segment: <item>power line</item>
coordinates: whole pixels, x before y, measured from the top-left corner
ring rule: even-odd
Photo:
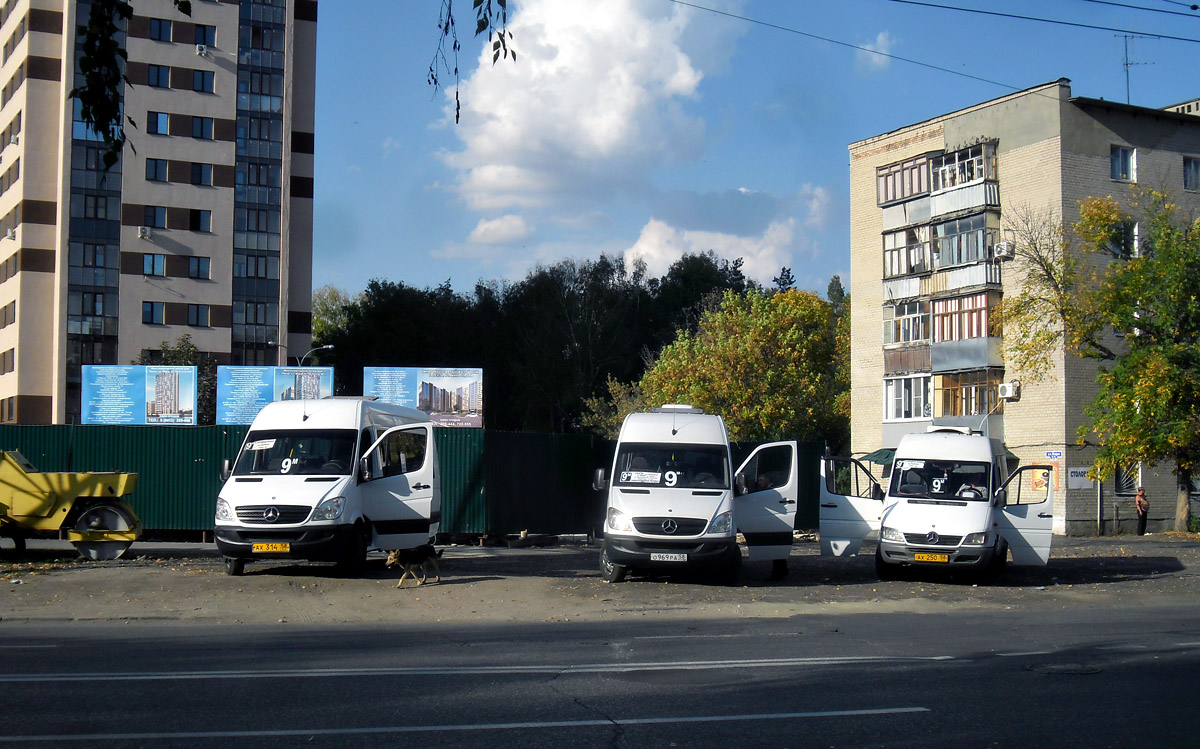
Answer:
[[[1016,91],[1023,90],[1019,87],[913,59],[899,56],[862,46],[803,31],[797,29],[736,14],[680,0],[669,0],[675,4],[777,30],[872,54],[969,79]]]
[[[1089,2],[1098,4],[1157,13],[1200,19],[1198,15],[1191,13],[1140,6],[1106,0],[1082,0],[1085,2]],[[1177,2],[1176,4],[1195,10],[1200,9],[1200,6]],[[1174,0],[1167,0],[1173,3]]]
[[[1200,44],[1200,39],[1181,37],[1103,26],[999,12],[959,7],[915,0],[888,0],[896,3],[992,16],[1020,20],[1024,20],[1080,28],[1109,31],[1124,34],[1133,34],[1154,38]]]

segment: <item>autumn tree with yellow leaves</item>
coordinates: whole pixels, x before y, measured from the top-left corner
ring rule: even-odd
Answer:
[[[1046,376],[1057,350],[1099,360],[1098,393],[1085,410],[1085,422],[1077,434],[1080,444],[1093,440],[1099,448],[1093,474],[1104,479],[1121,466],[1174,462],[1177,479],[1176,531],[1189,529],[1189,495],[1200,455],[1200,219],[1181,219],[1179,207],[1163,191],[1136,189],[1130,214],[1111,197],[1083,200],[1080,220],[1073,229],[1083,252],[1075,251],[1072,237],[1052,222],[1017,221],[1017,271],[1025,276],[1019,293],[1005,301],[1003,312],[1006,359],[1035,380]],[[1136,246],[1130,239],[1135,213],[1139,230]]]

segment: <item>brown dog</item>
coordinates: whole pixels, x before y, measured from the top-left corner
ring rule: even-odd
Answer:
[[[396,586],[398,588],[402,587],[405,580],[411,577],[418,586],[426,582],[431,568],[434,578],[433,582],[440,582],[440,567],[438,561],[442,554],[442,550],[438,550],[429,544],[423,544],[411,549],[394,550],[389,552],[387,562],[388,569],[398,565],[404,570]]]

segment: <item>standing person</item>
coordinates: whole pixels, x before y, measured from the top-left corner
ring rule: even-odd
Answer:
[[[1137,535],[1141,536],[1146,534],[1146,527],[1149,508],[1149,503],[1145,493],[1144,487],[1139,487],[1135,499],[1137,515],[1138,519],[1137,524]]]

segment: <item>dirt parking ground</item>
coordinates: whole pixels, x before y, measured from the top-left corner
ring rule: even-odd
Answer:
[[[441,582],[397,589],[398,570],[385,568],[383,557],[373,553],[366,571],[356,578],[337,578],[331,566],[287,562],[251,564],[242,577],[228,577],[214,546],[135,544],[121,561],[96,563],[78,560],[68,545],[37,546],[18,559],[9,551],[0,560],[0,623],[66,622],[315,625],[341,623],[598,621],[635,617],[784,617],[803,613],[848,610],[931,612],[950,607],[998,608],[1130,605],[1141,603],[1195,602],[1200,591],[1200,536],[1163,534],[1148,537],[1056,538],[1050,566],[1037,569],[1013,569],[997,583],[986,585],[929,574],[884,583],[876,579],[870,547],[851,560],[821,558],[815,538],[798,539],[790,562],[791,574],[781,582],[768,581],[769,563],[746,563],[737,586],[724,587],[700,578],[635,577],[615,586],[601,582],[597,569],[598,548],[579,542],[534,548],[446,547],[441,563]]]

